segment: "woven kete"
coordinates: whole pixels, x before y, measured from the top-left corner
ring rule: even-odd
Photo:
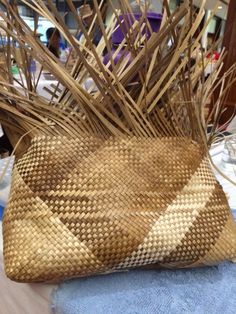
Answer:
[[[67,278],[108,272],[151,264],[167,267],[189,267],[214,264],[226,259],[230,260],[236,257],[236,228],[225,196],[221,187],[213,175],[206,156],[203,147],[190,139],[182,138],[111,138],[106,140],[93,137],[87,138],[70,139],[63,137],[41,137],[35,138],[27,152],[15,165],[10,199],[4,218],[4,256],[6,273],[11,279],[24,282],[56,281]]]

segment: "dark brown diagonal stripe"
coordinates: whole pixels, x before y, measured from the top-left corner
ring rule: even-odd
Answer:
[[[62,183],[66,183],[68,176],[76,170],[75,165],[92,155],[95,152],[104,144],[102,140],[91,138],[80,140],[72,140],[62,137],[49,138],[47,137],[39,140],[35,139],[32,145],[22,159],[18,162],[16,166],[26,184],[30,186],[35,193],[41,192],[42,198],[50,190],[56,190],[56,187]]]
[[[66,197],[50,194],[49,198],[44,192],[40,197],[46,202],[51,202],[50,209],[59,215],[60,219],[75,236],[87,246],[100,261],[109,267],[122,261],[140,244],[155,222],[168,206],[191,177],[194,171],[193,165],[197,168],[201,159],[199,148],[191,144],[187,147],[181,147],[177,141],[157,142],[148,140],[140,145],[139,141],[122,141],[116,144],[112,141],[91,156],[85,159],[79,158],[72,176],[59,186],[59,191],[75,186],[74,192],[77,196],[72,196],[74,203],[72,209],[65,213],[64,208],[65,203],[70,204],[71,196]],[[173,170],[176,165],[180,168],[180,172]],[[181,179],[183,169],[185,173],[185,180]],[[152,197],[148,196],[148,191],[152,193]],[[168,191],[171,184],[173,191]],[[163,155],[168,157],[163,161]],[[171,150],[168,145],[174,146]],[[170,158],[171,153],[176,155]],[[172,163],[175,157],[177,162]],[[142,156],[148,155],[148,159]],[[131,193],[135,193],[134,198]],[[163,167],[158,166],[161,163]]]
[[[53,138],[42,144],[40,139],[31,148],[28,153],[16,166],[19,171],[14,187],[18,186],[11,194],[11,200],[5,216],[5,228],[4,237],[12,240],[4,250],[9,262],[5,266],[12,271],[18,262],[19,251],[13,258],[11,247],[23,239],[18,234],[21,220],[29,234],[28,240],[33,246],[29,248],[24,256],[26,260],[21,272],[17,271],[17,280],[29,280],[27,256],[29,260],[39,259],[42,266],[33,277],[37,280],[44,280],[44,278],[61,278],[85,275],[153,262],[152,256],[157,256],[156,262],[177,266],[190,265],[207,252],[221,232],[228,213],[227,203],[222,191],[215,182],[200,146],[190,141],[179,144],[179,139],[111,139],[107,141],[99,141],[87,139],[82,143],[78,140],[66,140],[63,155],[58,151],[57,144],[61,138]],[[195,205],[202,206],[200,212],[193,224],[183,238],[181,245],[176,248],[176,239],[181,239],[183,230],[186,226],[183,210],[187,212],[190,218]],[[37,244],[42,252],[39,257],[34,242],[36,230],[42,232],[44,246],[40,248],[40,237],[37,232]],[[166,232],[161,232],[161,240],[157,229],[152,230],[153,226],[160,221],[160,228],[166,228]],[[175,250],[165,257],[171,250],[164,246],[171,240]],[[206,189],[213,192],[205,207]],[[170,227],[180,234],[169,236],[168,233]],[[55,235],[52,242],[52,235],[46,235],[52,229]],[[166,209],[171,207],[173,215],[169,215]],[[50,244],[50,256],[47,256],[47,248]],[[57,266],[53,270],[53,259]],[[47,229],[47,221],[51,229]],[[188,201],[191,206],[188,210]],[[69,158],[73,163],[68,163]],[[31,265],[31,269],[37,269]]]
[[[171,263],[178,264],[184,266],[190,266],[195,263],[209,251],[211,247],[215,244],[219,237],[226,223],[230,213],[225,195],[223,191],[216,182],[214,191],[211,196],[204,209],[198,215],[192,226],[189,229],[185,236],[182,240],[181,244],[162,261],[162,265],[168,266],[168,263],[173,264]]]
[[[157,161],[159,156],[164,153],[165,145],[158,145],[156,150],[155,144],[150,147],[150,144],[145,146],[146,142],[141,147],[135,143],[137,147],[128,147],[130,151],[128,156],[129,162],[129,168],[124,167],[125,171],[123,179],[117,180],[122,173],[118,172],[112,181],[112,185],[117,181],[122,182],[126,185],[122,188],[117,200],[114,202],[116,195],[110,194],[110,203],[114,203],[109,219],[100,229],[105,231],[100,233],[100,237],[98,236],[99,232],[93,232],[96,238],[96,245],[93,245],[94,241],[88,242],[86,240],[89,234],[82,235],[84,240],[99,260],[111,267],[125,259],[142,241],[160,215],[164,212],[168,205],[176,195],[173,193],[167,193],[168,189],[164,186],[172,181],[168,171],[170,167],[160,169],[156,166],[154,171],[150,171],[151,165],[156,157]],[[142,207],[135,204],[135,198],[131,198],[130,191],[138,191],[137,195],[141,200]],[[119,150],[117,157],[117,164],[122,165],[122,155]],[[154,194],[152,202],[149,196],[144,192],[150,190]],[[144,178],[147,184],[142,190],[139,186]],[[144,154],[149,154],[149,158],[144,161],[141,160]],[[109,165],[109,171],[106,176],[110,177],[112,165]],[[178,176],[176,179],[177,185],[174,181],[173,187],[178,188]],[[101,213],[106,212],[106,207],[104,203]],[[113,164],[115,163],[116,156],[112,155]],[[107,158],[102,161],[102,165],[106,164]],[[138,182],[137,186],[132,187],[134,182]],[[142,215],[138,214],[142,211],[146,213]],[[162,174],[162,182],[159,181]],[[127,217],[127,213],[130,213],[130,217]],[[121,191],[126,191],[126,195]],[[83,230],[86,234],[86,229]],[[180,161],[184,163],[183,159]],[[129,183],[127,188],[127,181]],[[88,218],[91,220],[92,216]],[[81,236],[78,232],[79,238]]]

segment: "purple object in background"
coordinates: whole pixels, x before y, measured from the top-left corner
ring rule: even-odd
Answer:
[[[125,53],[122,49],[117,55],[115,58],[113,58],[115,66],[117,64],[121,57],[126,58],[126,56],[129,60],[128,59],[127,65],[129,65],[131,63],[132,59],[131,54],[128,52],[126,51]],[[103,60],[103,62],[106,66],[110,60],[108,52],[104,57]],[[112,50],[112,56],[115,52],[116,50],[114,47]],[[111,66],[109,66],[109,69],[111,69]]]
[[[129,29],[137,19],[138,22],[142,15],[141,13],[132,13],[134,14],[130,14],[120,15],[119,18],[120,21],[126,20],[127,21],[122,23],[122,29],[119,27],[115,30],[112,36],[112,42],[115,46],[116,45],[120,44],[124,38],[125,37],[124,32],[127,32],[127,25]],[[150,13],[147,13],[147,18],[153,31],[154,32],[158,32],[159,29],[161,24],[162,19],[162,15],[157,13],[152,12],[148,12]],[[129,58],[127,65],[131,64],[132,59],[132,55],[128,52],[124,52],[122,49],[113,60],[114,59],[115,66],[117,64],[121,57],[125,57]],[[103,62],[105,65],[109,62],[110,58],[108,53],[103,57]],[[112,53],[116,52],[116,48],[112,48]],[[150,33],[149,30],[147,36],[150,37]],[[143,30],[143,34],[144,34],[146,30]],[[111,66],[108,68],[111,69]]]
[[[135,13],[131,14],[129,13],[122,15],[119,16],[119,20],[122,22],[123,20],[122,26],[122,30],[120,26],[115,30],[112,36],[112,42],[113,44],[117,44],[121,43],[124,38],[124,33],[128,32],[127,27],[129,30],[135,21],[135,20],[139,21],[142,15],[141,13]],[[147,18],[153,31],[154,32],[158,32],[159,29],[161,24],[162,19],[162,15],[157,13],[152,12],[148,12],[147,14]],[[148,30],[148,37],[150,37],[150,33]],[[146,33],[144,29],[143,34]]]
[[[29,67],[29,71],[32,73],[36,72],[36,61],[35,60],[31,60],[30,66]]]

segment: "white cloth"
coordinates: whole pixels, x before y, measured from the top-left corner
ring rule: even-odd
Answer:
[[[212,148],[210,152],[213,161],[215,165],[222,173],[228,177],[233,181],[236,182],[236,165],[226,163],[222,161],[223,152],[224,148],[224,143],[220,143]],[[232,209],[236,209],[236,186],[231,183],[226,179],[215,169],[213,169],[214,173],[215,173],[216,177],[222,186],[224,191],[226,194],[228,198],[229,204]]]
[[[236,114],[235,116],[228,126],[227,129],[227,131],[232,133],[236,133]]]
[[[47,88],[53,90],[51,87],[51,84],[56,85],[58,84],[58,81],[56,80],[48,80],[43,77],[43,73],[41,77],[39,80],[37,87],[37,93],[41,96],[48,100],[52,99],[51,98],[51,95],[44,89]],[[22,88],[19,84],[15,82],[15,84],[14,84],[20,92],[24,93],[23,89]],[[16,79],[21,80],[20,76],[18,74],[14,76]]]
[[[0,136],[1,138],[4,134],[3,133],[3,131],[0,123]]]

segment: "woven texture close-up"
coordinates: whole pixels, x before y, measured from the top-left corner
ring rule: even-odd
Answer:
[[[202,147],[191,139],[167,138],[111,138],[106,140],[93,137],[73,139],[62,137],[44,137],[34,139],[28,151],[15,165],[10,200],[4,216],[4,253],[6,274],[11,278],[18,281],[55,281],[67,278],[109,272],[150,264],[167,267],[189,267],[214,264],[226,259],[233,259],[236,255],[236,227],[222,189],[213,175]]]

